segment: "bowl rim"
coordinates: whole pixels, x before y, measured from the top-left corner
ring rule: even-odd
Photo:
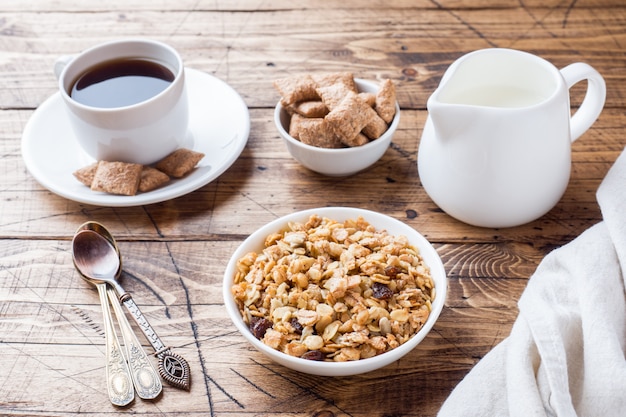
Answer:
[[[304,373],[331,376],[343,376],[360,374],[384,367],[406,355],[418,345],[430,331],[439,317],[446,301],[448,280],[442,261],[432,244],[414,228],[399,220],[382,213],[354,207],[320,207],[295,212],[282,216],[267,223],[248,236],[233,253],[225,269],[222,289],[225,306],[229,317],[242,336],[258,350],[279,364]],[[406,229],[408,233],[402,233],[409,239],[410,243],[418,248],[431,273],[436,291],[436,297],[433,303],[431,312],[424,326],[405,343],[385,353],[369,358],[345,362],[333,362],[313,361],[289,355],[269,347],[253,336],[243,320],[232,295],[231,291],[237,260],[251,250],[248,246],[264,237],[285,227],[288,222],[306,220],[313,214],[339,221],[361,216],[379,230],[388,228],[376,225],[383,221],[398,228]],[[262,242],[258,247],[262,249]]]
[[[317,151],[323,153],[330,153],[337,154],[353,152],[357,150],[365,150],[378,146],[382,143],[389,141],[397,129],[400,119],[400,108],[397,99],[395,105],[396,112],[392,121],[388,126],[387,130],[378,138],[360,146],[341,148],[325,148],[306,144],[292,137],[284,127],[281,121],[281,113],[285,110],[280,101],[277,102],[274,112],[274,119],[275,125],[282,137],[291,143],[304,149]],[[372,81],[359,78],[353,78],[358,88],[365,85],[371,88],[379,89],[380,85]]]

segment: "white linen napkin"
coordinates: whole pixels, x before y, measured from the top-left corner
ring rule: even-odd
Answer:
[[[519,314],[508,337],[485,356],[456,387],[440,409],[438,417],[465,416],[491,416],[626,417],[626,152],[624,150],[598,189],[597,196],[604,220],[587,230],[573,241],[547,255],[531,278],[519,301]]]

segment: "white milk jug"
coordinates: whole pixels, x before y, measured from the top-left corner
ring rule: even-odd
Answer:
[[[599,73],[587,64],[574,63],[560,70],[547,61],[529,53],[513,50],[495,48],[475,51],[460,58],[449,67],[427,104],[429,114],[423,132],[418,152],[418,170],[422,185],[434,202],[449,215],[469,224],[486,227],[509,227],[524,224],[540,217],[551,209],[561,198],[569,182],[571,163],[571,143],[583,134],[598,118],[604,105],[606,93],[605,82]],[[569,94],[569,87],[585,79],[588,83],[586,95],[579,109],[571,116]]]

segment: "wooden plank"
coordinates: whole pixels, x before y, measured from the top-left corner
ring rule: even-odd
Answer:
[[[404,9],[392,9],[381,14],[377,9],[364,8],[337,13],[332,20],[326,14],[297,9],[267,12],[170,12],[165,20],[159,11],[141,12],[141,19],[133,19],[115,12],[81,13],[80,20],[68,12],[1,14],[0,38],[4,59],[0,66],[0,103],[6,108],[35,108],[57,89],[52,67],[57,56],[75,53],[100,42],[132,36],[136,33],[170,43],[180,51],[187,65],[213,74],[232,84],[251,107],[272,107],[279,97],[270,84],[272,80],[289,75],[312,72],[351,70],[359,77],[373,79],[392,78],[399,84],[399,102],[403,108],[424,109],[427,98],[436,87],[443,72],[456,58],[469,51],[493,46],[521,49],[536,53],[560,67],[583,60],[598,68],[613,86],[623,85],[626,62],[621,47],[626,40],[621,24],[626,18],[623,9],[600,10],[593,18],[604,18],[602,26],[593,24],[586,10],[540,9],[535,14],[521,8],[510,10],[467,10],[452,12],[437,9],[421,11],[407,21]],[[611,107],[619,95],[619,88],[609,88],[607,106]],[[308,22],[306,26],[288,25],[284,22]]]
[[[62,12],[145,11],[177,11],[182,10],[205,11],[253,11],[257,12],[295,9],[306,10],[363,9],[363,2],[358,0],[334,1],[326,1],[315,5],[305,0],[275,0],[269,3],[252,0],[227,1],[201,0],[181,0],[175,3],[165,0],[152,1],[148,3],[140,0],[125,1],[121,0],[108,1],[106,5],[98,2],[91,2],[84,4],[75,0],[58,0],[53,3],[39,0],[32,1],[26,4],[18,0],[4,0],[2,10],[18,12],[30,11],[35,12]],[[435,3],[425,0],[382,0],[367,2],[367,8],[385,11],[392,9],[426,9],[445,8],[449,10],[462,9],[485,9],[520,8],[520,3],[514,0],[448,0]],[[536,0],[524,2],[524,6],[530,8],[540,7],[565,9],[572,6],[557,0],[541,1]],[[599,7],[608,8],[615,5],[615,0],[602,0],[593,2],[593,7]],[[584,9],[591,6],[584,2],[580,2],[575,5],[577,9]]]

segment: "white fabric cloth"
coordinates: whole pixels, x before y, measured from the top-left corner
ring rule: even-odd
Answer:
[[[439,417],[464,416],[491,416],[626,417],[626,152],[624,150],[596,192],[604,220],[589,229],[573,241],[547,255],[531,278],[519,301],[519,314],[508,337],[484,357],[456,387],[439,411]]]

